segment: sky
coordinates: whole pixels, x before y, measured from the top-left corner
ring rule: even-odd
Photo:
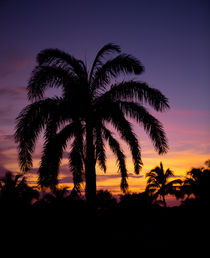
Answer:
[[[123,141],[122,145],[127,157],[127,164],[129,176],[128,182],[130,191],[139,192],[144,191],[146,180],[144,174],[162,162],[165,168],[169,168],[173,170],[176,177],[183,177],[190,168],[203,166],[205,161],[210,158],[210,75],[209,71],[210,65],[210,28],[210,1],[206,0],[137,0],[121,1],[61,0],[0,0],[0,29],[1,33],[0,42],[0,178],[4,175],[5,171],[20,172],[17,157],[17,146],[14,142],[15,120],[22,108],[28,104],[26,87],[32,71],[36,64],[35,59],[39,51],[48,48],[58,48],[65,51],[86,62],[90,68],[96,53],[102,46],[110,42],[120,45],[123,52],[133,55],[141,61],[145,68],[145,72],[136,79],[147,82],[150,86],[159,89],[164,95],[168,97],[171,109],[164,113],[158,113],[151,109],[151,113],[163,123],[168,139],[170,148],[167,154],[160,157],[155,151],[150,140],[143,129],[134,125],[134,129],[137,135],[142,148],[143,169],[139,176],[134,175],[131,155]],[[120,179],[114,158],[108,148],[108,167],[106,175],[97,168],[97,189],[107,189],[115,193],[120,193]],[[40,137],[34,155],[34,167],[32,173],[27,178],[29,183],[35,183],[37,179],[36,172],[39,166],[42,141]],[[72,177],[68,169],[67,161],[65,154],[60,173],[60,182],[72,188]]]

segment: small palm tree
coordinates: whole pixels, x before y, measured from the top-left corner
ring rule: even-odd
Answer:
[[[152,116],[142,104],[146,103],[150,105],[157,111],[164,111],[169,107],[167,98],[158,90],[150,87],[144,82],[132,80],[113,82],[122,75],[140,75],[144,69],[139,60],[130,55],[121,53],[120,47],[110,43],[99,50],[89,73],[84,62],[63,51],[56,49],[46,49],[40,52],[37,57],[37,66],[34,70],[28,84],[28,98],[32,103],[25,107],[18,116],[15,136],[19,151],[19,160],[21,171],[28,172],[32,166],[32,156],[37,138],[41,131],[45,128],[43,153],[39,170],[39,184],[43,187],[49,187],[54,188],[58,182],[58,173],[62,155],[70,140],[69,166],[73,174],[75,188],[79,189],[84,174],[86,183],[86,197],[88,201],[94,203],[96,199],[96,161],[104,171],[106,171],[106,163],[105,142],[109,144],[116,157],[121,177],[121,188],[124,192],[128,189],[127,178],[127,170],[125,162],[125,156],[120,145],[106,124],[111,124],[119,133],[122,139],[126,141],[130,149],[134,164],[134,170],[137,175],[142,167],[140,147],[136,136],[129,121],[126,117],[131,118],[144,127],[159,154],[167,152],[168,147],[166,137],[162,125],[156,118]],[[62,97],[47,98],[43,95],[48,87],[62,89]],[[105,57],[111,53],[117,55],[106,61]]]
[[[13,205],[20,204],[29,206],[31,203],[32,199],[37,198],[39,197],[38,191],[27,185],[25,177],[19,174],[15,175],[14,174],[10,172],[6,172],[5,176],[2,179],[1,177],[0,181],[1,199],[5,205]]]
[[[21,175],[15,175],[15,176],[10,172],[6,172],[4,177],[0,179],[1,185],[1,197],[3,201],[11,203],[17,201],[19,193],[21,190],[23,184],[24,178],[20,181]]]
[[[164,207],[166,207],[166,203],[165,196],[169,194],[176,194],[176,190],[178,191],[177,187],[176,186],[177,184],[181,184],[183,182],[179,179],[173,180],[169,182],[170,181],[168,181],[170,177],[174,176],[173,172],[170,169],[164,170],[162,162],[161,161],[160,165],[151,170],[150,172],[146,173],[146,177],[148,177],[146,188],[146,192],[147,192],[152,195],[154,199],[158,199],[156,198],[161,197],[164,205]]]

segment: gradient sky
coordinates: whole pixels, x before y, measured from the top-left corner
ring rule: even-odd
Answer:
[[[47,48],[59,48],[72,54],[77,58],[85,60],[89,68],[97,52],[104,44],[112,42],[120,45],[123,52],[131,54],[140,59],[145,67],[145,72],[137,79],[147,82],[150,86],[158,89],[169,98],[171,109],[165,113],[158,114],[151,110],[153,114],[163,123],[169,140],[170,149],[167,155],[158,156],[147,136],[139,127],[135,126],[135,131],[141,143],[144,166],[140,176],[134,175],[130,154],[125,145],[124,149],[127,156],[127,163],[129,171],[129,183],[131,191],[143,191],[145,186],[145,172],[158,165],[162,159],[165,169],[169,167],[174,171],[176,176],[183,176],[187,170],[194,166],[202,166],[205,161],[210,158],[210,106],[209,102],[210,92],[210,38],[209,34],[210,28],[210,5],[208,0],[135,0],[123,1],[57,0],[32,0],[28,1],[16,0],[0,0],[0,122],[0,177],[4,174],[6,170],[18,172],[17,152],[13,137],[16,117],[23,107],[28,104],[25,89],[32,70],[35,65],[35,57],[40,50]],[[98,187],[108,189],[114,192],[119,192],[120,179],[112,154],[108,151],[108,171],[106,175],[98,171],[97,182]],[[73,182],[71,176],[68,172],[66,159],[64,159],[60,177],[63,183]],[[41,138],[34,154],[34,171],[36,171],[39,163],[41,147]],[[36,181],[36,174],[32,174],[28,179],[30,183]]]

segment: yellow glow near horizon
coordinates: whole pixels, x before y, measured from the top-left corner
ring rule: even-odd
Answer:
[[[134,192],[140,192],[144,191],[146,184],[145,174],[152,169],[160,164],[161,160],[165,169],[170,168],[174,172],[175,176],[182,178],[185,176],[187,171],[188,171],[193,167],[199,167],[204,166],[204,162],[209,159],[209,155],[207,153],[203,153],[196,150],[191,149],[187,150],[181,150],[177,151],[172,149],[165,155],[161,156],[155,153],[154,149],[149,146],[143,147],[142,159],[144,164],[140,173],[140,177],[132,176],[134,170],[133,165],[132,159],[128,149],[129,148],[125,149],[126,146],[124,145],[126,156],[126,164],[128,172],[129,178],[128,176],[129,191]],[[100,169],[98,165],[96,166],[97,176],[97,189],[106,189],[118,194],[122,193],[120,189],[120,180],[121,180],[116,163],[116,160],[113,154],[107,148],[107,170],[106,174]],[[2,152],[7,158],[4,163],[4,169],[15,172],[19,171],[18,167],[17,154],[17,149],[11,149]],[[59,179],[62,183],[60,185],[69,187],[69,189],[73,189],[73,183],[69,182],[63,183],[62,180],[66,177],[72,175],[68,170],[68,159],[64,158],[61,164],[61,171],[59,177]],[[36,185],[38,176],[34,173],[27,174],[27,179],[30,185]],[[34,168],[38,168],[40,164],[40,159],[37,154],[41,150],[37,150],[37,152],[33,159]],[[63,173],[62,170],[65,166],[67,172]],[[82,188],[85,189],[85,184],[83,184]]]

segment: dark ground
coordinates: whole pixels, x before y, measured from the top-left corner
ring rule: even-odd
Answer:
[[[90,212],[82,202],[69,205],[60,205],[44,207],[32,207],[24,209],[16,208],[1,209],[1,251],[7,253],[14,252],[28,253],[29,257],[36,252],[41,253],[45,252],[49,255],[58,249],[61,252],[65,251],[69,254],[93,253],[97,250],[97,254],[103,254],[108,251],[125,252],[131,253],[133,251],[140,253],[143,251],[160,253],[167,250],[174,252],[181,250],[192,252],[201,252],[209,249],[210,220],[210,211],[202,206],[165,208],[160,207],[138,208],[130,206],[117,205],[108,209],[102,209],[95,212]]]

